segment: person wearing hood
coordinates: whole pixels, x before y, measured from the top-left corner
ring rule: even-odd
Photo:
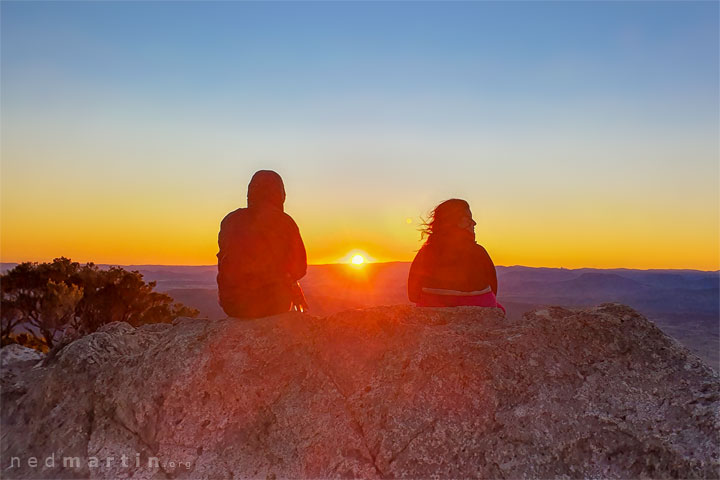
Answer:
[[[433,211],[423,230],[423,236],[427,236],[427,240],[414,259],[409,272],[408,285],[408,296],[411,301],[422,307],[471,306],[497,307],[505,310],[497,301],[498,282],[494,264],[486,250],[475,242],[475,222],[467,202],[460,199],[450,199],[439,204]]]
[[[228,316],[240,318],[259,318],[289,311],[294,307],[300,310],[307,308],[297,281],[306,274],[307,267],[306,252],[298,227],[292,218],[284,212],[283,208],[286,195],[282,178],[275,171],[261,170],[254,174],[248,187],[247,208],[240,208],[230,213],[222,220],[218,240],[218,273],[217,277],[219,301],[220,305]]]

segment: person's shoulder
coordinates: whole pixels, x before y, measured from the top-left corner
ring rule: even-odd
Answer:
[[[484,260],[488,260],[492,262],[491,258],[488,252],[483,246],[479,244],[475,244],[474,248],[475,254],[476,254],[478,258],[480,258]]]
[[[299,230],[299,229],[296,223],[292,217],[288,214],[283,211],[284,212],[280,212],[282,217],[282,220],[288,228],[291,228],[295,230]]]
[[[476,251],[487,254],[487,251],[482,245],[475,243],[474,247]]]
[[[420,262],[424,260],[429,254],[431,250],[430,244],[426,243],[421,246],[421,247],[416,253],[414,258],[414,262]]]
[[[247,208],[239,208],[229,213],[225,216],[221,222],[221,226],[226,225],[243,216],[247,210]]]

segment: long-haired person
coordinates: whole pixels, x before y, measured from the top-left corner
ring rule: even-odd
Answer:
[[[463,305],[504,308],[497,302],[498,281],[494,264],[486,250],[475,242],[475,225],[469,205],[464,199],[450,199],[439,204],[433,211],[422,232],[427,238],[411,265],[408,282],[408,295],[410,300],[420,306],[431,307],[459,306]]]

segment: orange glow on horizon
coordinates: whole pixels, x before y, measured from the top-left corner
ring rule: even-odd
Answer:
[[[485,247],[496,265],[522,265],[530,267],[666,269],[693,269],[714,271],[720,268],[720,252],[718,248],[718,224],[706,221],[707,211],[683,211],[682,217],[672,216],[672,211],[652,211],[644,217],[628,213],[629,208],[610,208],[588,217],[572,205],[544,216],[527,206],[518,213],[497,209],[475,209],[477,242]],[[47,261],[63,256],[81,263],[124,265],[216,265],[217,235],[220,220],[231,208],[212,208],[195,203],[148,208],[161,203],[148,200],[127,199],[123,205],[104,201],[70,207],[67,216],[33,202],[3,202],[0,238],[2,262]],[[361,212],[348,217],[347,212],[333,210],[322,216],[308,213],[309,208],[289,211],[299,226],[306,248],[309,265],[342,264],[353,266],[352,260],[357,254],[363,258],[363,265],[380,262],[410,262],[422,245],[416,224],[408,224],[402,210],[391,207],[380,217],[364,217]]]

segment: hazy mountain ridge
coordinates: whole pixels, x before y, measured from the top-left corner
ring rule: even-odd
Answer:
[[[718,293],[720,289],[720,273],[716,271],[677,270],[583,269],[539,268],[519,266],[498,266],[499,301],[532,304],[558,303],[572,305],[585,305],[616,301],[625,303],[646,313],[695,313],[718,314]],[[409,303],[406,293],[406,285],[409,262],[366,264],[359,268],[344,264],[310,265],[307,274],[300,282],[313,309],[320,314],[328,314],[345,309],[376,305]],[[146,281],[155,281],[157,290],[172,293],[181,301],[185,298],[194,297],[188,304],[200,309],[205,316],[215,318],[218,308],[210,308],[209,302],[216,303],[216,266],[185,266],[129,265],[124,268],[141,272]],[[2,264],[2,270],[5,271],[17,264]]]
[[[720,341],[719,283],[720,273],[690,270],[568,269],[515,266],[507,267],[497,267],[499,282],[499,299],[507,308],[509,317],[519,318],[527,311],[542,305],[563,305],[575,307],[594,305],[606,302],[617,302],[629,305],[647,316],[672,336],[682,342],[716,369],[720,368],[720,353],[717,346]],[[301,281],[313,314],[329,315],[343,310],[381,305],[408,304],[406,285],[409,262],[367,264],[360,268],[342,264],[309,266],[307,275]],[[188,289],[167,291],[177,300],[199,309],[209,318],[225,317],[217,304],[214,267],[186,267],[194,270],[188,270],[177,280],[183,280],[183,287],[193,281],[203,285],[202,293]],[[166,275],[157,287],[170,290],[173,280]],[[155,273],[163,270],[154,268]]]
[[[498,266],[499,299],[507,308],[509,317],[518,318],[527,311],[538,306],[551,304],[578,307],[610,302],[619,302],[637,309],[716,368],[720,368],[720,353],[717,346],[720,341],[720,271],[664,270],[538,268],[521,266]],[[325,316],[349,309],[381,305],[408,304],[406,285],[410,262],[392,262],[372,264],[356,267],[345,264],[309,265],[307,274],[301,282],[313,314]],[[217,303],[216,266],[183,266],[131,265],[124,268],[141,271],[146,281],[156,281],[158,290],[169,294],[178,301],[200,310],[201,316],[212,319],[224,318],[224,314]],[[2,264],[3,272],[15,264]]]

